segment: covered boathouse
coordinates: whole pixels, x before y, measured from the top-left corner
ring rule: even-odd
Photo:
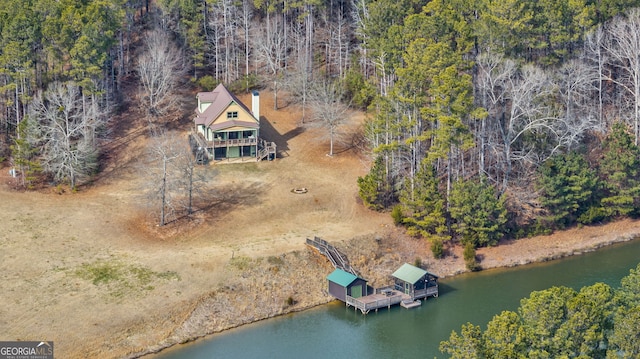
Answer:
[[[394,281],[394,289],[403,293],[409,296],[414,300],[431,296],[436,297],[438,296],[438,289],[437,276],[428,272],[425,270],[406,263],[392,274]]]
[[[358,298],[367,295],[367,281],[341,269],[335,269],[332,273],[327,276],[329,294],[342,301],[347,303],[347,297]]]
[[[422,302],[417,298],[425,298],[429,296],[438,297],[438,291],[437,276],[417,267],[405,264],[393,273],[394,282],[390,285],[380,288],[374,288],[368,285],[366,280],[358,276],[356,271],[349,265],[345,256],[329,243],[316,237],[312,240],[307,238],[306,243],[317,250],[329,259],[336,269],[327,276],[329,294],[348,305],[366,314],[372,310],[376,311],[380,308],[389,308],[394,305],[399,305],[405,308],[412,308],[420,306]]]

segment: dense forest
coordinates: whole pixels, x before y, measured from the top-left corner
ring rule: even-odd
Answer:
[[[221,81],[234,91],[267,88],[274,94],[276,110],[280,91],[284,91],[303,108],[302,124],[324,118],[317,113],[347,106],[367,111],[368,117],[363,133],[371,159],[371,171],[357,181],[363,203],[376,210],[386,210],[413,235],[428,239],[434,254],[442,255],[447,242],[455,238],[467,246],[470,260],[476,247],[490,245],[506,234],[517,237],[578,224],[591,224],[640,213],[640,175],[638,171],[640,124],[640,13],[638,0],[577,0],[568,2],[519,0],[423,0],[281,1],[259,0],[6,0],[0,6],[0,157],[17,169],[23,187],[44,179],[77,187],[99,172],[102,147],[109,135],[111,114],[120,110],[123,87],[136,84],[150,117],[160,117],[175,108],[175,84],[186,81],[193,89],[210,89]],[[332,134],[338,130],[342,111],[324,117]]]
[[[621,286],[615,289],[603,283],[599,283],[576,290],[565,287],[554,287],[546,290],[533,292],[528,298],[522,299],[517,311],[505,311],[493,317],[484,331],[478,326],[469,323],[463,326],[460,333],[453,332],[448,340],[441,343],[440,350],[454,359],[488,358],[637,358],[640,354],[640,345],[638,328],[640,328],[640,264],[621,280]]]

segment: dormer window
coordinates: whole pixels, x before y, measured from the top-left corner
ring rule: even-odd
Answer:
[[[229,111],[231,112],[227,112],[227,119],[234,119],[238,118],[238,112],[236,111]]]

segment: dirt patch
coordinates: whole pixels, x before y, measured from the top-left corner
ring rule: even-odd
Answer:
[[[0,216],[2,223],[0,262],[1,283],[0,330],[5,340],[55,340],[57,356],[68,358],[100,357],[105,358],[132,357],[242,324],[328,302],[324,278],[333,269],[303,243],[306,237],[317,236],[336,244],[347,253],[351,261],[374,286],[385,282],[400,263],[418,261],[435,273],[448,276],[465,270],[460,248],[451,248],[451,255],[442,260],[433,260],[424,241],[408,238],[394,228],[388,215],[365,210],[358,199],[356,179],[367,172],[368,164],[358,150],[358,134],[363,118],[355,116],[347,120],[333,157],[325,156],[330,146],[322,129],[302,126],[299,110],[292,107],[275,111],[268,92],[261,95],[263,136],[278,144],[279,154],[277,161],[198,167],[212,179],[209,200],[194,217],[158,227],[142,196],[138,154],[145,150],[146,135],[140,124],[127,126],[123,131],[126,141],[114,142],[104,171],[94,184],[76,193],[19,193],[12,190],[7,168],[0,168]],[[517,264],[586,250],[640,233],[638,222],[624,221],[607,226],[581,229],[549,236],[523,240],[479,251],[483,267]],[[187,118],[172,124],[187,130],[191,125]],[[295,188],[305,188],[305,194],[292,193]]]

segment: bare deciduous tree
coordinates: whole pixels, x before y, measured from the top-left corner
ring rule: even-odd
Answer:
[[[614,82],[620,86],[629,94],[633,108],[633,123],[635,138],[635,144],[638,145],[640,134],[640,58],[640,13],[640,9],[636,9],[630,10],[626,18],[619,17],[615,19],[609,29],[608,34],[610,41],[606,43],[605,48],[611,59],[611,64],[620,71],[614,72],[619,76],[608,76],[608,79]]]
[[[350,48],[349,40],[353,33],[349,23],[349,19],[345,15],[342,7],[335,9],[332,7],[327,7],[321,11],[323,26],[318,27],[317,34],[318,32],[319,42],[324,46],[325,67],[324,71],[329,76],[337,75],[339,78],[343,78],[349,64]]]
[[[175,175],[176,169],[176,162],[184,153],[183,148],[185,145],[177,135],[162,131],[152,131],[152,137],[149,148],[149,161],[145,165],[145,171],[149,180],[147,187],[149,200],[153,203],[159,203],[160,211],[160,226],[164,226],[167,222],[167,218],[175,212],[177,208],[175,193],[176,194],[178,186],[177,176]]]
[[[194,198],[204,196],[205,168],[201,170],[197,167],[195,158],[191,152],[187,140],[176,133],[157,129],[151,124],[152,140],[148,149],[149,153],[149,159],[145,165],[144,171],[149,179],[145,188],[152,207],[159,207],[160,226],[164,225],[177,216],[184,213],[191,215],[194,211]]]
[[[278,110],[278,97],[279,83],[281,79],[287,53],[283,32],[283,28],[279,21],[278,16],[271,19],[267,19],[264,23],[264,28],[259,29],[259,35],[257,38],[257,57],[264,63],[273,82],[274,102],[274,109]]]
[[[95,134],[98,128],[106,122],[105,115],[97,104],[96,99],[92,97],[88,106],[81,101],[81,94],[78,86],[73,83],[53,83],[43,95],[38,95],[32,105],[32,116],[38,120],[41,141],[43,145],[42,158],[45,171],[51,173],[56,181],[68,181],[71,187],[75,187],[79,181],[85,178],[97,169],[97,146]]]
[[[253,16],[253,8],[251,4],[251,0],[243,0],[240,19],[241,29],[243,40],[244,46],[243,50],[244,54],[244,61],[245,71],[244,71],[246,91],[249,91],[250,58],[253,50],[249,41],[254,28],[252,20]]]
[[[180,154],[176,161],[177,172],[179,187],[182,193],[181,207],[186,211],[187,215],[193,214],[194,210],[194,198],[201,198],[206,197],[204,189],[206,182],[205,170],[208,170],[208,167],[199,167],[194,153],[190,152],[188,146],[183,146],[179,148]],[[213,191],[205,191],[210,195]],[[186,139],[182,141],[186,144]]]
[[[593,99],[597,94],[596,82],[598,79],[598,74],[595,69],[578,60],[570,60],[563,65],[556,74],[555,80],[558,90],[558,103],[561,105],[564,112],[563,116],[559,116],[557,126],[560,137],[559,144],[570,150],[572,146],[577,145],[588,130],[598,129],[599,125],[599,107],[593,105]]]
[[[477,83],[480,101],[482,105],[488,112],[488,117],[481,120],[477,136],[479,143],[479,163],[478,167],[481,175],[485,175],[485,169],[487,161],[486,156],[488,155],[487,150],[491,142],[493,133],[486,128],[490,126],[492,121],[496,121],[506,109],[507,93],[507,78],[512,77],[516,69],[515,62],[504,59],[503,55],[489,51],[481,54],[478,58],[478,72]]]
[[[161,115],[174,104],[176,96],[172,96],[172,92],[175,88],[181,75],[184,71],[183,55],[172,42],[166,33],[161,30],[155,30],[148,36],[146,44],[146,50],[140,57],[138,64],[138,71],[147,102],[149,112],[153,115]]]
[[[343,93],[342,88],[337,82],[318,82],[311,90],[309,94],[309,101],[311,112],[311,117],[314,124],[327,129],[330,142],[329,156],[333,156],[334,140],[337,134],[339,126],[343,123],[348,112],[349,106],[342,102]]]
[[[548,103],[553,93],[554,85],[541,69],[531,66],[525,66],[520,70],[513,61],[494,56],[480,59],[480,82],[481,96],[489,114],[487,118],[485,137],[483,144],[486,148],[485,152],[494,155],[492,168],[496,171],[495,182],[502,182],[502,189],[507,190],[514,164],[539,164],[563,144],[565,123]],[[544,138],[544,144],[529,140],[528,137],[540,139]]]
[[[304,124],[306,119],[308,98],[309,96],[309,90],[311,79],[311,74],[306,70],[306,58],[302,56],[299,56],[293,66],[290,66],[287,72],[287,76],[285,80],[285,85],[288,90],[291,97],[301,105],[302,114],[301,123]]]
[[[599,127],[605,129],[606,125],[604,118],[604,89],[603,82],[606,78],[605,73],[605,65],[608,61],[606,52],[604,50],[603,45],[606,38],[606,34],[602,26],[600,26],[594,31],[586,35],[585,40],[585,60],[590,63],[595,67],[595,71],[597,75],[596,82],[598,101],[598,113]]]

